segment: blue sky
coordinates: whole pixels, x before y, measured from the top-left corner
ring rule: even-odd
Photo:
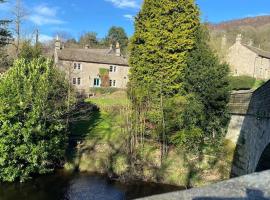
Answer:
[[[43,40],[51,39],[58,32],[64,32],[73,37],[77,38],[82,33],[88,31],[93,31],[98,33],[98,37],[104,37],[111,26],[120,26],[124,27],[129,36],[133,34],[133,18],[138,12],[141,6],[142,0],[57,0],[22,0],[27,11],[27,16],[24,23],[23,30],[25,35],[31,35],[36,28],[40,29],[42,41]],[[201,10],[203,20],[207,20],[211,22],[219,22],[227,20],[252,16],[266,15],[270,14],[270,0],[196,0]],[[9,18],[15,0],[9,0],[8,3],[0,4],[0,18]]]

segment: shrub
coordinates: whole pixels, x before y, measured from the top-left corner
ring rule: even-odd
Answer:
[[[0,181],[6,181],[11,182],[17,180],[23,181],[34,174],[44,174],[51,171],[60,164],[64,156],[67,136],[66,133],[66,120],[62,119],[67,109],[66,110],[67,89],[68,85],[65,81],[64,76],[60,75],[53,66],[53,61],[40,58],[29,61],[22,59],[17,60],[13,65],[0,80]]]
[[[230,86],[232,90],[245,90],[252,89],[255,83],[256,79],[252,77],[246,76],[241,76],[237,77],[231,77],[229,78],[230,82]]]

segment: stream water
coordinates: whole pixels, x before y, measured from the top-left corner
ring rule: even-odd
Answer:
[[[54,174],[36,178],[25,183],[16,183],[10,184],[6,183],[0,184],[0,200],[125,200],[138,198],[157,194],[170,192],[183,189],[184,188],[169,185],[149,183],[145,182],[137,182],[130,184],[122,184],[118,182],[108,180],[107,178],[102,176],[82,173],[68,174],[60,171]]]

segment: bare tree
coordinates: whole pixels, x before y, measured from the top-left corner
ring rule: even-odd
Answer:
[[[14,8],[12,9],[12,13],[14,17],[13,22],[14,22],[14,26],[15,36],[16,37],[15,42],[16,54],[18,57],[19,52],[21,37],[21,32],[22,24],[26,17],[27,17],[27,13],[25,7],[23,5],[22,0],[16,0],[16,2]]]

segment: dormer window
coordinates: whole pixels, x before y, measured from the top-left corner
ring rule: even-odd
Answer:
[[[77,63],[74,63],[74,69],[77,69]]]
[[[79,62],[77,65],[78,70],[82,69],[81,68],[81,64]]]

